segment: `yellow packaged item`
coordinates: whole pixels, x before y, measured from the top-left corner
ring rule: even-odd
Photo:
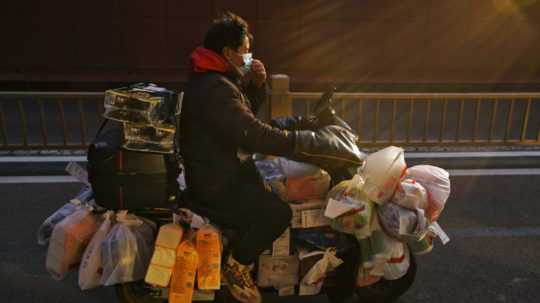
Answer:
[[[169,293],[169,303],[191,303],[192,301],[194,291],[195,275],[197,269],[198,259],[198,254],[190,239],[183,241],[178,247],[176,253],[176,261],[173,270]]]
[[[174,223],[170,223],[160,227],[150,265],[145,277],[145,282],[152,285],[156,285],[162,287],[168,287],[171,278],[172,272],[176,259],[176,250],[182,238],[183,230],[181,226]]]
[[[214,227],[208,224],[206,224],[199,229],[196,236],[196,247],[199,257],[198,272],[197,276],[198,280],[198,289],[205,290],[219,290],[221,282],[220,280],[221,272],[221,245],[220,232]]]

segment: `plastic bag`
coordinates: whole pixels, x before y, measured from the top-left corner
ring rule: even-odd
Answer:
[[[175,128],[174,116],[177,104],[177,97],[176,93],[151,83],[137,83],[129,87],[107,90],[105,93],[104,107],[105,107],[104,117],[121,122],[127,122],[140,125],[151,126],[158,128],[167,129],[174,132]]]
[[[88,186],[84,186],[80,191],[70,202],[65,204],[46,219],[44,221],[39,228],[37,234],[37,243],[40,245],[45,245],[48,243],[55,225],[57,224],[83,206],[88,204],[89,201],[93,195],[93,190]]]
[[[424,214],[424,211],[420,209],[412,210],[403,207],[393,203],[387,203],[378,207],[377,212],[379,216],[381,225],[389,236],[390,236],[401,241],[406,241],[409,239],[419,240],[427,233],[428,224]]]
[[[50,274],[56,279],[63,279],[68,272],[78,266],[85,248],[98,228],[99,224],[98,220],[89,208],[84,207],[77,210],[55,226],[50,239],[46,262],[46,267]]]
[[[72,214],[81,207],[81,202],[73,200],[75,201],[64,204],[61,208],[56,211],[43,222],[39,228],[37,234],[37,241],[39,245],[45,245],[49,243],[50,238],[55,226],[67,217]]]
[[[310,164],[291,160],[281,157],[279,157],[274,160],[276,162],[284,176],[289,177],[296,177],[307,176],[316,174],[322,170],[318,166]]]
[[[319,254],[323,254],[323,256],[306,274],[303,278],[300,285],[300,295],[314,295],[319,293],[322,286],[327,273],[335,269],[344,262],[340,258],[336,257],[336,253],[335,249],[328,249],[324,251],[313,252],[303,256],[300,259],[309,257],[315,255]]]
[[[102,273],[101,244],[109,232],[113,224],[112,219],[114,215],[113,211],[108,211],[103,215],[104,219],[97,231],[92,238],[83,255],[79,270],[78,282],[81,289],[84,290],[99,286]]]
[[[390,258],[387,262],[384,267],[384,279],[389,280],[395,280],[400,278],[404,276],[407,272],[409,268],[410,264],[410,254],[406,244],[400,243],[393,247]]]
[[[373,202],[371,202],[363,191],[363,180],[358,174],[353,179],[340,182],[339,184],[332,188],[328,194],[329,201],[325,211],[325,216],[331,218],[330,226],[335,230],[346,233],[355,235],[357,239],[363,239],[369,236],[371,232],[370,228],[373,211]]]
[[[386,202],[392,197],[400,181],[406,170],[406,164],[404,158],[404,149],[393,146],[388,147],[371,154],[367,157],[364,164],[359,170],[359,172],[365,181],[364,190],[369,199],[379,204]]]
[[[175,130],[156,128],[152,126],[142,126],[129,123],[124,123],[124,141],[123,148],[131,150],[147,152],[168,153],[172,153],[174,150],[174,142]]]
[[[106,286],[139,280],[144,278],[150,261],[154,239],[155,225],[125,211],[120,211],[117,215],[116,219],[118,223],[113,227],[103,242],[101,247],[103,268],[103,274],[101,280],[101,284]]]
[[[435,221],[440,215],[450,194],[451,185],[450,184],[449,173],[445,170],[436,166],[426,165],[418,165],[409,168],[407,171],[407,176],[414,179],[424,187],[427,191],[429,204],[426,210],[426,217],[431,221]]]
[[[327,194],[330,184],[331,179],[327,172],[313,165],[293,161],[282,158],[278,158],[271,160],[256,161],[255,164],[262,178],[267,190],[274,192],[284,201],[301,201],[313,199],[321,199]]]
[[[412,179],[404,179],[400,184],[396,192],[392,202],[406,208],[411,209],[415,209],[419,208],[425,210],[428,206],[428,197],[426,189],[419,183]]]

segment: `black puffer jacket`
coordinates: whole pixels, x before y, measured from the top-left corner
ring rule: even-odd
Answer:
[[[231,75],[212,71],[205,72],[194,72],[184,88],[184,98],[179,130],[180,140],[180,151],[185,163],[187,185],[192,196],[203,203],[210,201],[230,193],[237,189],[243,173],[243,164],[238,155],[239,150],[243,150],[249,153],[256,152],[281,156],[290,156],[294,149],[294,136],[289,132],[272,127],[256,118],[254,114],[266,98],[266,87],[258,88],[250,84],[245,90],[238,79]]]

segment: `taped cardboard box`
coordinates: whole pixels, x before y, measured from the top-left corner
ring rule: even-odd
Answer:
[[[284,233],[273,242],[272,251],[272,255],[275,256],[289,256],[290,252],[290,230],[291,229],[287,228]]]
[[[325,226],[330,226],[330,219],[324,216],[324,212],[326,205],[326,201],[322,200],[310,200],[306,202],[299,204],[290,204],[293,216],[292,214],[291,228],[309,228]]]
[[[297,256],[277,256],[261,255],[259,258],[259,263],[257,285],[260,287],[272,287],[279,289],[289,286],[298,285],[299,275],[299,261]]]

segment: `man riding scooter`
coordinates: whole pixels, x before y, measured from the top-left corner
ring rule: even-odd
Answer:
[[[196,48],[191,55],[193,71],[185,87],[182,112],[179,129],[180,152],[184,161],[190,208],[222,227],[231,228],[238,232],[232,243],[231,253],[227,258],[223,268],[223,278],[233,296],[239,301],[252,303],[261,302],[261,295],[251,276],[252,265],[258,257],[289,225],[291,218],[291,209],[274,194],[266,191],[256,176],[255,166],[245,154],[258,153],[287,157],[294,160],[313,163],[322,167],[328,162],[361,165],[364,156],[357,148],[355,135],[345,128],[333,125],[319,128],[312,120],[297,117],[273,122],[274,127],[257,119],[255,114],[266,98],[266,72],[263,62],[251,58],[250,47],[253,39],[246,21],[231,13],[226,13],[215,20],[205,35],[203,47]]]

